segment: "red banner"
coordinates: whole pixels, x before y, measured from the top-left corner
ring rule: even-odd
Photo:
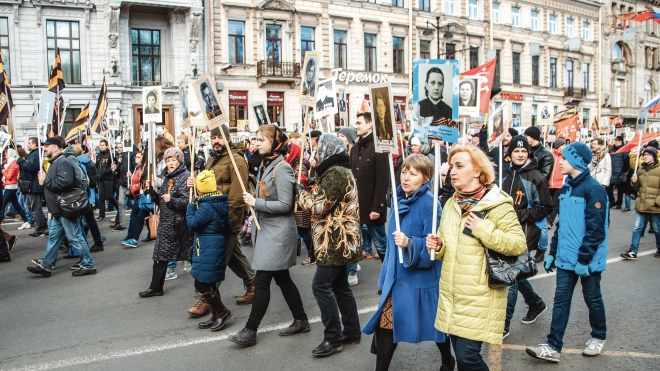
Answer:
[[[284,106],[284,92],[267,92],[267,105],[270,106]]]
[[[489,110],[490,96],[495,73],[496,61],[496,57],[490,61],[482,65],[462,73],[461,75],[468,76],[481,76],[480,97],[480,112],[486,114],[487,114]]]
[[[232,105],[247,105],[248,103],[248,92],[246,91],[229,91],[229,104]]]
[[[570,140],[572,142],[576,142],[577,138],[579,118],[576,114],[575,116],[556,122],[552,125],[555,125],[557,129],[557,138],[561,138]]]

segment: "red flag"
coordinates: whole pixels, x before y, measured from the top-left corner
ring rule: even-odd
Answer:
[[[490,96],[494,78],[496,63],[496,57],[484,64],[462,73],[463,76],[481,76],[480,97],[480,112],[486,114],[488,113],[489,109]]]
[[[639,145],[640,139],[639,132],[630,141],[615,152],[611,154],[613,155],[623,153],[629,153]],[[646,146],[651,140],[659,138],[660,134],[656,133],[643,133],[641,138],[641,142],[642,146]]]
[[[552,125],[555,125],[557,129],[557,137],[567,139],[574,143],[577,139],[577,134],[578,128],[579,118],[576,114],[575,116],[556,122]]]

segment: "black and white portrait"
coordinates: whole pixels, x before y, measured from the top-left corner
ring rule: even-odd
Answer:
[[[209,81],[203,81],[198,87],[200,96],[202,97],[203,109],[206,115],[210,120],[222,114],[219,104],[216,98],[211,85]]]
[[[419,90],[418,95],[421,98],[415,108],[415,114],[418,121],[423,125],[429,125],[433,126],[440,125],[440,119],[452,119],[453,115],[453,78],[451,65],[441,65],[427,64],[419,66],[419,76],[416,78],[420,79],[417,84]]]
[[[162,87],[158,86],[143,87],[143,122],[151,122],[162,123]]]
[[[334,84],[334,79],[328,79],[319,82],[317,92],[317,98],[315,107],[315,111],[316,117],[324,117],[337,112],[336,101],[336,96]]]
[[[475,99],[476,91],[474,81],[470,79],[463,79],[459,84],[459,106],[464,106],[471,107],[476,106],[476,97]]]
[[[544,120],[549,120],[551,116],[549,105],[544,105],[541,112],[541,119]]]
[[[301,104],[309,106],[314,106],[316,93],[319,63],[319,56],[317,52],[309,51],[305,53],[305,59],[303,69],[303,80],[301,86],[301,98],[300,100]]]
[[[217,94],[215,82],[209,73],[203,76],[194,83],[193,83],[192,87],[195,92],[200,105],[202,115],[206,121],[207,125],[211,129],[229,121],[227,114],[224,110]]]
[[[132,152],[133,150],[133,129],[132,127],[128,127],[126,128],[125,128],[122,134],[123,144],[123,152]]]
[[[391,88],[389,83],[377,84],[369,85],[372,102],[371,109],[376,152],[382,153],[384,152],[395,153],[398,149],[394,134],[396,131],[393,106],[392,101]]]
[[[188,90],[186,84],[182,84],[179,89],[180,90],[181,110],[182,114],[182,118],[184,122],[189,119],[188,98],[188,94],[187,96]]]
[[[119,130],[119,123],[120,111],[116,110],[108,110],[107,113],[107,119],[108,129],[111,130]]]
[[[254,114],[255,121],[257,122],[258,126],[266,125],[270,123],[268,114],[263,103],[261,102],[255,102],[252,106],[252,110]]]

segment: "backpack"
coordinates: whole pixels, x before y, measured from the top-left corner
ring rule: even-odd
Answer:
[[[78,185],[78,188],[82,189],[87,191],[89,187],[89,180],[83,168],[75,156],[66,156],[67,161],[68,161],[72,164]]]
[[[96,188],[98,183],[98,170],[95,164],[90,161],[85,164],[84,165],[85,168],[89,179],[89,187],[92,188]]]

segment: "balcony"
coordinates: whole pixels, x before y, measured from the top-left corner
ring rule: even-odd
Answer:
[[[578,103],[587,98],[587,89],[577,88],[572,87],[568,87],[564,89],[564,103]]]
[[[300,63],[292,62],[277,62],[262,60],[257,63],[257,79],[260,88],[269,83],[289,83],[292,88],[300,84],[301,80],[300,73],[301,68]]]

